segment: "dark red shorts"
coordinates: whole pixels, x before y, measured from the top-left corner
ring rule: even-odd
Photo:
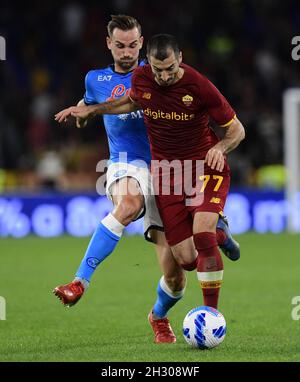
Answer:
[[[223,211],[230,186],[230,172],[228,167],[221,173],[205,166],[204,173],[199,180],[197,185],[193,182],[197,194],[192,195],[183,191],[177,196],[175,191],[169,195],[165,195],[160,191],[156,197],[156,201],[164,227],[167,241],[170,246],[177,244],[193,235],[193,219],[196,212],[210,212],[219,213]],[[172,191],[174,191],[174,184],[172,184]]]

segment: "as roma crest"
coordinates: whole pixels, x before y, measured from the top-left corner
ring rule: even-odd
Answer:
[[[186,95],[182,97],[182,99],[183,103],[187,106],[190,106],[191,105],[193,101],[193,97],[189,95]]]

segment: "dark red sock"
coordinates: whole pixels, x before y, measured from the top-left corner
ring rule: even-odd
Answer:
[[[213,307],[217,309],[218,303],[219,292],[221,285],[223,273],[223,265],[222,258],[218,249],[218,244],[216,234],[212,232],[202,232],[194,235],[194,240],[195,246],[198,252],[197,263],[197,274],[203,294],[204,305]]]

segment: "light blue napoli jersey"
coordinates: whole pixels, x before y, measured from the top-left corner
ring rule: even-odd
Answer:
[[[129,162],[141,160],[149,164],[151,159],[149,143],[143,118],[143,110],[138,111],[125,114],[115,115],[103,115],[104,124],[108,138],[110,154],[110,162],[119,162],[119,152],[127,153],[127,160],[123,157],[122,162],[126,161]],[[83,101],[87,104],[95,104],[107,101],[112,99],[117,98],[129,93],[131,85],[131,80],[132,72],[126,73],[118,73],[114,71],[113,66],[110,66],[104,69],[94,70],[88,72],[85,79],[85,86],[86,90]],[[140,65],[145,64],[141,61]]]

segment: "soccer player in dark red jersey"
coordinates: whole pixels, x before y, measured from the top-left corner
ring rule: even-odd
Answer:
[[[151,148],[153,177],[156,188],[156,200],[164,226],[167,240],[177,261],[187,271],[197,269],[197,274],[202,290],[205,305],[217,308],[219,293],[223,276],[223,263],[217,244],[222,242],[222,231],[217,229],[219,216],[223,211],[230,184],[230,171],[225,155],[238,146],[245,136],[245,131],[235,112],[223,95],[207,78],[191,67],[182,63],[182,56],[175,38],[170,35],[160,34],[152,37],[147,46],[148,65],[136,68],[133,75],[130,94],[115,101],[95,105],[69,108],[57,114],[55,119],[60,122],[70,116],[86,118],[98,114],[113,114],[126,113],[139,109],[143,109]],[[223,139],[218,139],[210,126],[210,117],[226,131]],[[169,170],[168,177],[162,175],[160,169]],[[171,192],[163,192],[166,188]],[[194,189],[194,193],[187,192]],[[197,252],[193,251],[196,246]]]

